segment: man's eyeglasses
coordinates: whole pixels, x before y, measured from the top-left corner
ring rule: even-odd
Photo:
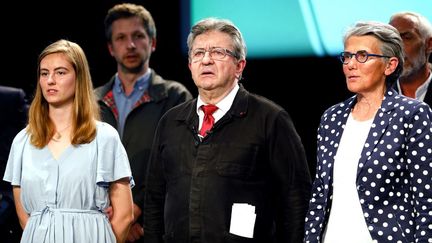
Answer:
[[[201,61],[204,57],[207,51],[208,53],[209,51],[209,56],[214,60],[222,60],[228,55],[233,57],[238,58],[236,54],[233,52],[227,49],[219,47],[214,47],[207,50],[202,48],[198,48],[190,52],[190,58],[193,63]]]
[[[386,56],[377,54],[371,54],[364,50],[360,50],[355,53],[347,52],[341,52],[339,57],[340,61],[344,64],[348,64],[354,55],[355,57],[355,59],[360,63],[365,63],[368,59],[370,56],[377,57],[390,58],[390,56]]]

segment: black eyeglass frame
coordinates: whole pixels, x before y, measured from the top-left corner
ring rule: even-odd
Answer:
[[[356,60],[356,61],[360,63],[364,63],[368,61],[370,56],[375,57],[387,58],[391,58],[391,56],[387,56],[383,55],[369,53],[365,50],[360,50],[355,53],[347,52],[341,52],[339,56],[339,60],[344,64],[348,64],[354,55]],[[364,61],[360,60],[359,61],[359,56],[364,56],[366,57]],[[349,55],[349,59],[345,57]]]

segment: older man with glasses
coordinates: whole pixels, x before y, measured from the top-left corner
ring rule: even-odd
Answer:
[[[289,115],[282,107],[267,99],[255,94],[249,93],[239,82],[246,64],[246,48],[241,33],[235,25],[227,20],[207,18],[193,26],[188,38],[189,56],[189,68],[199,93],[197,98],[186,102],[168,111],[159,124],[154,143],[147,176],[144,215],[145,242],[190,242],[199,243],[252,242],[302,242],[304,218],[310,191],[310,177],[303,146]]]

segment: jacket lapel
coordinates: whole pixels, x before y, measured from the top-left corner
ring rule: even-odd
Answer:
[[[389,89],[386,93],[382,102],[381,106],[377,112],[374,119],[363,149],[359,162],[357,173],[357,181],[360,177],[359,175],[364,167],[366,163],[371,163],[370,158],[379,142],[386,131],[393,118],[393,111],[395,108],[395,97],[397,94],[395,90]]]

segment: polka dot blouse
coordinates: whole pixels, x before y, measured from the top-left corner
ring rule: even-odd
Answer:
[[[425,103],[396,94],[391,88],[385,95],[383,102],[374,119],[358,163],[356,186],[365,221],[374,242],[390,242],[394,243],[419,242],[432,242],[432,111]],[[332,200],[332,181],[334,159],[349,114],[357,98],[354,96],[349,99],[330,108],[323,115],[318,129],[317,158],[317,168],[305,224],[305,242],[322,242],[322,237],[329,217]]]

